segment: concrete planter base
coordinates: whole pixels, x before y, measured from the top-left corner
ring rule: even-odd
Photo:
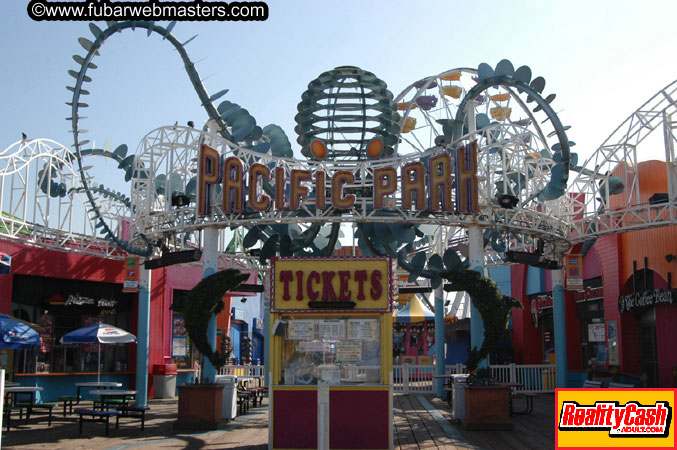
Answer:
[[[465,386],[465,418],[462,423],[465,428],[469,430],[513,430],[513,425],[510,421],[510,388],[503,386]]]
[[[224,425],[228,420],[222,420],[222,405],[223,385],[214,384],[194,385],[190,384],[178,387],[179,393],[178,418],[174,425],[175,429],[206,430],[210,430],[217,429]]]

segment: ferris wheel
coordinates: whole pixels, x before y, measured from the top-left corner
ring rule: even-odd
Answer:
[[[394,100],[401,115],[399,139],[394,151],[399,155],[420,154],[424,161],[427,153],[444,148],[451,149],[470,140],[477,140],[479,200],[481,209],[500,217],[506,205],[500,202],[508,202],[509,209],[540,210],[557,213],[562,209],[561,198],[569,168],[576,165],[577,157],[567,150],[576,143],[568,141],[564,132],[570,128],[561,124],[549,105],[556,98],[555,94],[540,96],[545,87],[544,77],[531,78],[531,71],[526,65],[515,70],[509,61],[503,59],[494,69],[483,63],[477,69],[458,68],[420,79],[406,87]],[[528,237],[512,236],[513,244],[531,246],[536,242]],[[562,146],[566,147],[567,165],[562,164]],[[505,243],[493,246],[495,251],[502,251]],[[550,125],[555,129],[549,132],[545,129]]]

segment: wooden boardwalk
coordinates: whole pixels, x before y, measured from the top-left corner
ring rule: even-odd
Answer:
[[[534,409],[531,415],[515,415],[511,419],[515,429],[511,431],[468,431],[458,424],[453,424],[451,410],[445,401],[436,398],[411,395],[395,395],[394,402],[395,448],[404,450],[427,449],[521,450],[530,449],[538,450],[554,448],[555,428],[555,406],[553,394],[541,394],[534,399]]]
[[[113,450],[134,449],[153,450],[157,449],[196,450],[228,449],[243,450],[268,450],[268,402],[231,422],[224,428],[209,432],[185,434],[177,433],[172,426],[177,414],[177,400],[150,400],[151,409],[146,421],[145,431],[141,432],[136,421],[124,421],[118,431],[112,426],[109,438],[104,437],[104,426],[100,424],[85,424],[83,436],[78,436],[78,425],[75,416],[62,417],[60,413],[54,415],[52,426],[48,427],[45,417],[35,416],[27,425],[23,424],[2,435],[2,448],[26,450],[41,449],[102,449]],[[394,398],[394,448],[404,450],[424,449],[495,450],[554,449],[554,429],[555,417],[554,394],[539,395],[534,402],[534,412],[530,415],[513,417],[512,422],[515,427],[513,431],[468,431],[451,422],[451,412],[446,402],[429,396],[396,394]]]

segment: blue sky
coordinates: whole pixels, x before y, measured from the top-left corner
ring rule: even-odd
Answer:
[[[211,94],[229,88],[226,98],[247,108],[261,126],[275,122],[285,129],[298,156],[293,120],[300,97],[309,82],[319,74],[340,65],[357,65],[380,76],[395,95],[417,79],[458,67],[475,67],[483,61],[493,66],[505,57],[518,66],[525,64],[547,80],[545,93],[557,93],[553,106],[570,128],[569,137],[578,144],[574,150],[587,156],[633,111],[660,89],[677,78],[677,36],[673,22],[677,15],[677,1],[634,1],[382,1],[298,1],[272,0],[267,22],[179,22],[172,32],[182,40],[199,35],[187,48]],[[82,125],[99,148],[107,139],[114,148],[125,142],[133,151],[146,133],[157,127],[192,120],[200,127],[206,118],[176,52],[158,36],[147,37],[142,30],[115,35],[104,44],[89,86],[87,118]],[[22,130],[32,138],[45,137],[70,145],[69,108],[64,103],[72,99],[65,86],[74,84],[66,70],[79,68],[70,56],[84,53],[76,38],[91,37],[87,22],[33,22],[26,14],[26,1],[0,1],[0,150],[20,139]]]

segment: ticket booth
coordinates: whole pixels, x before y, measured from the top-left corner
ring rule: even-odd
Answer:
[[[391,304],[391,263],[388,258],[277,258],[272,263],[271,323],[271,396],[269,449],[392,449],[392,327]]]

